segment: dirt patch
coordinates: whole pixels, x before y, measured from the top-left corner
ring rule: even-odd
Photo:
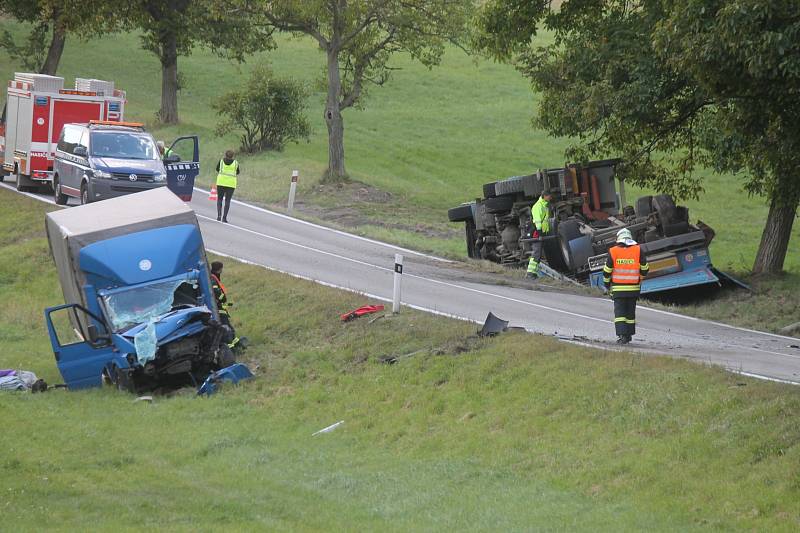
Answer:
[[[295,210],[316,219],[330,222],[344,229],[355,229],[365,226],[373,226],[416,233],[429,238],[447,239],[461,234],[458,228],[445,230],[415,221],[413,214],[414,210],[405,204],[402,200],[391,193],[358,181],[348,181],[331,184],[319,184],[295,202]],[[274,207],[284,207],[275,203]]]

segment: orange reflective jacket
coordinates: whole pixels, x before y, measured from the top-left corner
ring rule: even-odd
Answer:
[[[609,251],[612,261],[612,266],[611,281],[616,285],[634,285],[638,288],[641,278],[641,271],[640,258],[641,254],[639,245],[633,245],[631,246],[618,246],[612,247]]]

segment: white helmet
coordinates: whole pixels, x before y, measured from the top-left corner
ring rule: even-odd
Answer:
[[[624,228],[617,232],[616,239],[616,243],[621,243],[630,244],[629,241],[633,241],[632,235],[629,229]]]

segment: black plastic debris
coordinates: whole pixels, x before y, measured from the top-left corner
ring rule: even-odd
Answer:
[[[482,337],[493,336],[505,331],[508,329],[508,322],[497,317],[490,312],[489,312],[482,327],[478,332],[478,336]]]

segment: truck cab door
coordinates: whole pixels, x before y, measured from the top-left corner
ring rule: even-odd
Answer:
[[[46,324],[59,371],[69,389],[77,389],[102,385],[101,375],[105,365],[117,355],[111,340],[109,331],[103,320],[97,317],[78,304],[66,304],[45,309]]]
[[[177,138],[165,153],[164,163],[167,174],[167,187],[182,200],[187,202],[191,201],[195,180],[200,171],[199,154],[199,141],[197,136],[186,136]]]

